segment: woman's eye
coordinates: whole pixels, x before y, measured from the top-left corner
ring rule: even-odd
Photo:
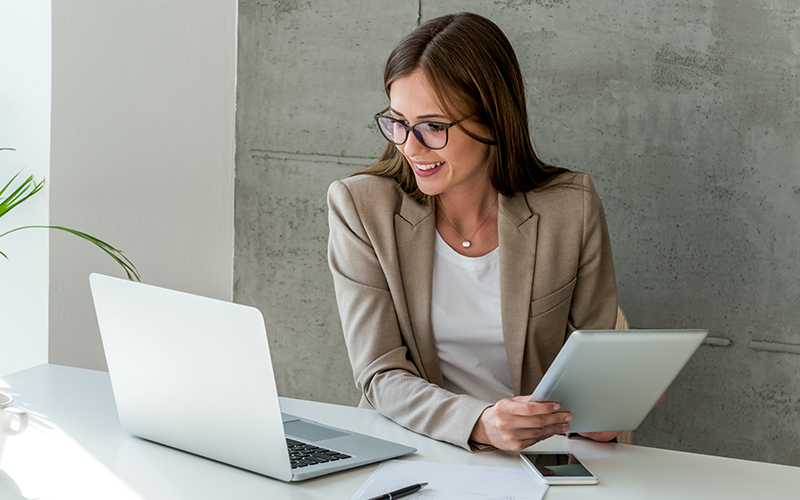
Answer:
[[[437,133],[444,132],[447,128],[447,126],[443,124],[433,123],[427,123],[426,126],[431,132]]]

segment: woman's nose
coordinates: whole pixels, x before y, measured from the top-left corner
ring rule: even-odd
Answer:
[[[410,130],[406,141],[403,145],[403,152],[407,157],[412,157],[428,149],[422,144],[417,137],[413,132]]]

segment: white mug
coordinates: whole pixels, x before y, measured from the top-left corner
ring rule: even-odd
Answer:
[[[13,407],[13,398],[8,394],[0,392],[0,460],[1,460],[7,437],[19,434],[26,430],[28,422],[28,416],[26,412],[20,409]],[[16,419],[16,425],[13,424]]]

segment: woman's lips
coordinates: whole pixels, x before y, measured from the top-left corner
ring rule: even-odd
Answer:
[[[435,174],[441,167],[445,162],[441,160],[440,162],[428,163],[423,163],[411,162],[414,168],[416,174],[421,177],[427,177]]]

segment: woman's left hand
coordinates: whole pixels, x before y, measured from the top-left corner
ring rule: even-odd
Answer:
[[[597,432],[577,433],[580,435],[591,440],[599,442],[606,442],[610,441],[618,436],[623,432],[619,431],[610,431],[608,432]]]

